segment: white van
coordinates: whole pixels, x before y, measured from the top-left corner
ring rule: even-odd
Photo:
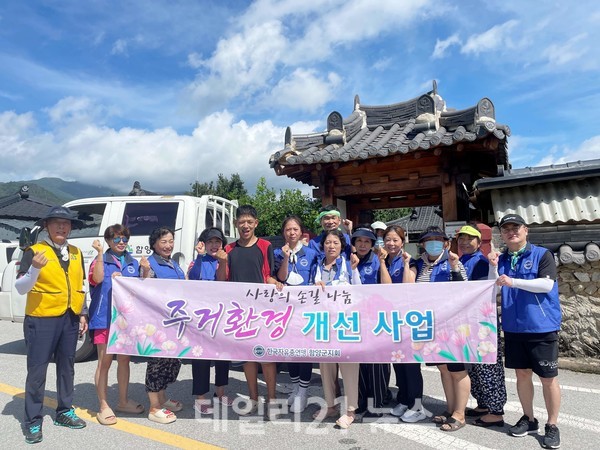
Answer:
[[[109,226],[118,223],[128,227],[131,234],[127,249],[137,258],[150,255],[152,251],[149,245],[149,233],[158,226],[170,226],[175,232],[175,245],[173,257],[185,271],[195,257],[195,246],[198,236],[205,228],[214,226],[221,229],[230,243],[238,237],[234,223],[238,202],[215,196],[206,195],[201,197],[183,196],[124,196],[91,198],[75,200],[64,205],[77,212],[78,218],[84,222],[83,228],[72,230],[69,239],[70,243],[80,248],[84,256],[86,271],[97,252],[92,247],[92,242],[99,238],[107,249],[103,239],[104,230]],[[14,287],[22,252],[28,245],[44,238],[47,234],[36,227],[31,231],[23,229],[20,246],[2,274],[2,282],[0,292],[0,319],[22,322],[24,318],[26,296],[19,295]],[[76,357],[77,362],[93,354],[94,348],[87,335],[79,342]]]

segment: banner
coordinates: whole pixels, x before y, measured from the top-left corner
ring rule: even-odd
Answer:
[[[448,363],[453,362],[496,363],[497,339],[496,296],[493,281],[481,281],[350,286],[287,286],[280,292],[272,285],[244,283],[116,277],[113,281],[113,304],[108,353],[146,356],[239,361],[285,362]]]

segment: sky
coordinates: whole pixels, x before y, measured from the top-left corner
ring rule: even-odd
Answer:
[[[238,172],[251,193],[262,176],[269,187],[311,189],[287,177],[277,177],[267,163],[272,153],[283,148],[286,126],[295,134],[326,130],[326,117],[334,110],[346,118],[352,113],[354,96],[358,94],[363,104],[384,105],[412,99],[430,90],[434,79],[448,107],[458,109],[474,106],[484,96],[495,104],[497,122],[512,128],[508,144],[513,168],[556,164],[600,157],[600,4],[595,0],[582,0],[575,3],[532,0],[477,1],[473,0],[309,0],[228,0],[113,0],[40,0],[20,1],[0,0],[0,182],[56,177],[129,191],[136,179],[149,191],[174,193],[187,191],[194,181],[206,182]]]

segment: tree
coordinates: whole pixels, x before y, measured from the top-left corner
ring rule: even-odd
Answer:
[[[395,220],[410,214],[412,210],[411,208],[394,208],[392,209],[386,209],[374,210],[374,221],[381,221],[385,223],[390,221]]]
[[[252,204],[257,210],[259,218],[259,225],[256,231],[257,236],[271,236],[281,234],[281,225],[286,216],[293,215],[300,217],[307,229],[314,231],[316,216],[317,218],[320,202],[311,198],[304,194],[298,189],[290,189],[280,190],[278,196],[274,188],[268,188],[265,178],[261,177],[257,184],[256,190],[254,195],[248,197],[248,203]]]
[[[198,180],[190,184],[191,188],[187,195],[190,195],[199,197],[203,195],[216,195],[231,200],[237,199],[241,201],[242,199],[247,198],[248,194],[243,182],[238,173],[235,173],[229,178],[220,173],[217,177],[216,183],[212,181],[201,183]]]

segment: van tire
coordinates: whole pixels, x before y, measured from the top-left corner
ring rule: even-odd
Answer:
[[[93,344],[89,333],[85,333],[82,338],[77,341],[77,344],[75,358],[75,362],[81,362],[86,360],[94,354],[96,350],[95,345]]]

